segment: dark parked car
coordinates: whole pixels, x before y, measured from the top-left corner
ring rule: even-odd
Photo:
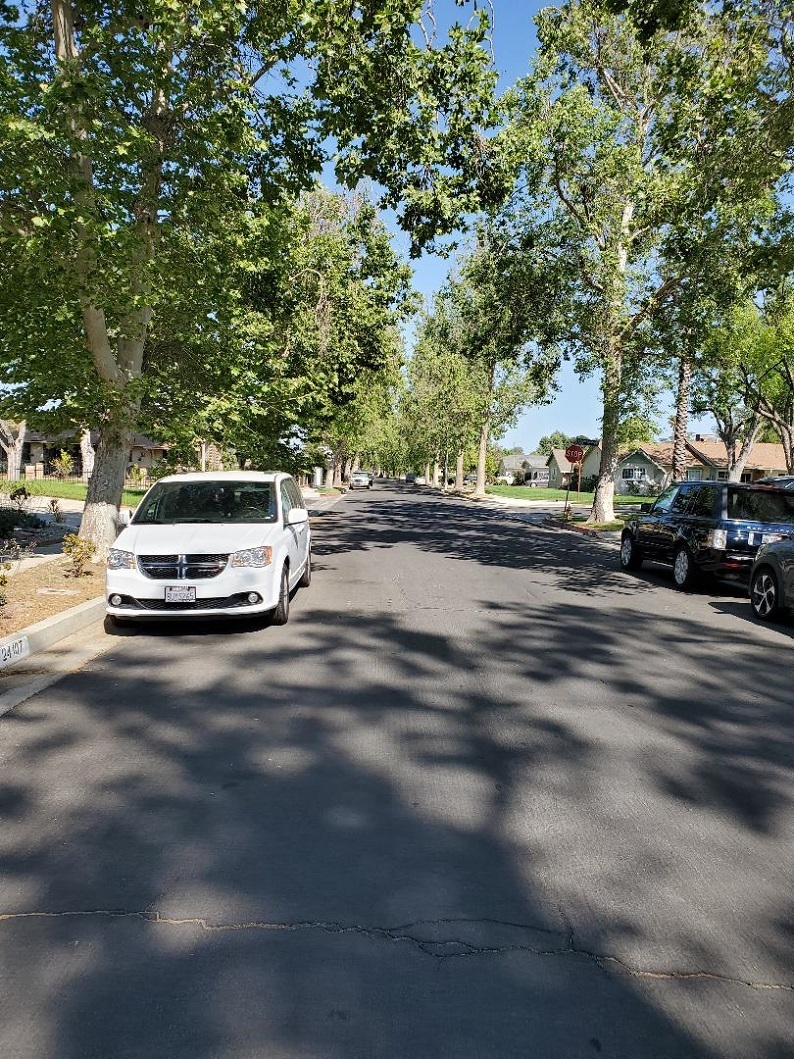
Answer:
[[[788,490],[794,490],[794,475],[779,475],[760,479],[754,484],[769,484],[780,488],[784,488]]]
[[[794,492],[766,485],[692,481],[675,484],[667,489],[650,505],[643,505],[641,513],[627,522],[622,534],[619,562],[626,569],[637,569],[645,559],[672,565],[675,584],[682,589],[690,587],[699,573],[748,582],[755,555],[761,546],[794,535]]]
[[[794,610],[794,539],[789,538],[765,546],[759,550],[751,572],[750,585],[750,597],[752,610],[759,619],[766,621],[773,621]]]

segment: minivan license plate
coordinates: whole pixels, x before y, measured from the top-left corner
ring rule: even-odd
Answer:
[[[193,586],[165,586],[165,602],[178,603],[196,603],[196,588]]]

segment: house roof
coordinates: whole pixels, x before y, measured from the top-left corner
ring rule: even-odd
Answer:
[[[538,453],[535,453],[524,456],[524,460],[525,466],[530,469],[536,470],[545,468],[547,465],[547,458],[542,454]]]
[[[746,465],[746,470],[785,470],[786,466],[785,456],[782,444],[776,443],[756,443],[753,447]],[[688,449],[703,462],[719,468],[727,468],[728,462],[726,449],[723,442],[695,442],[689,441],[687,445]]]
[[[520,469],[524,466],[524,462],[527,458],[525,454],[521,453],[522,454],[511,454],[505,455],[501,458],[500,462],[505,471],[512,471]]]
[[[672,467],[674,446],[672,442],[664,442],[660,443],[646,443],[632,448],[621,457],[623,460],[635,452],[641,452],[662,470],[669,471]],[[691,467],[703,462],[688,449],[685,458],[685,467]]]
[[[561,471],[567,473],[572,471],[573,465],[566,458],[564,450],[560,449],[553,449],[551,454],[546,461],[546,467],[552,462],[552,460],[556,462]]]

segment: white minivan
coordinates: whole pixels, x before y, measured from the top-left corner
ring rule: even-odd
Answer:
[[[288,621],[291,589],[311,583],[311,545],[309,517],[296,482],[289,474],[243,471],[178,474],[160,479],[149,489],[108,553],[106,587],[107,614],[111,620],[185,619],[195,617],[240,617],[271,612],[273,624],[284,624]]]

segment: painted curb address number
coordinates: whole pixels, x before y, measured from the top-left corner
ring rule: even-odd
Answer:
[[[0,643],[0,668],[5,668],[30,655],[29,641],[27,636],[22,636],[12,640],[5,641]]]

